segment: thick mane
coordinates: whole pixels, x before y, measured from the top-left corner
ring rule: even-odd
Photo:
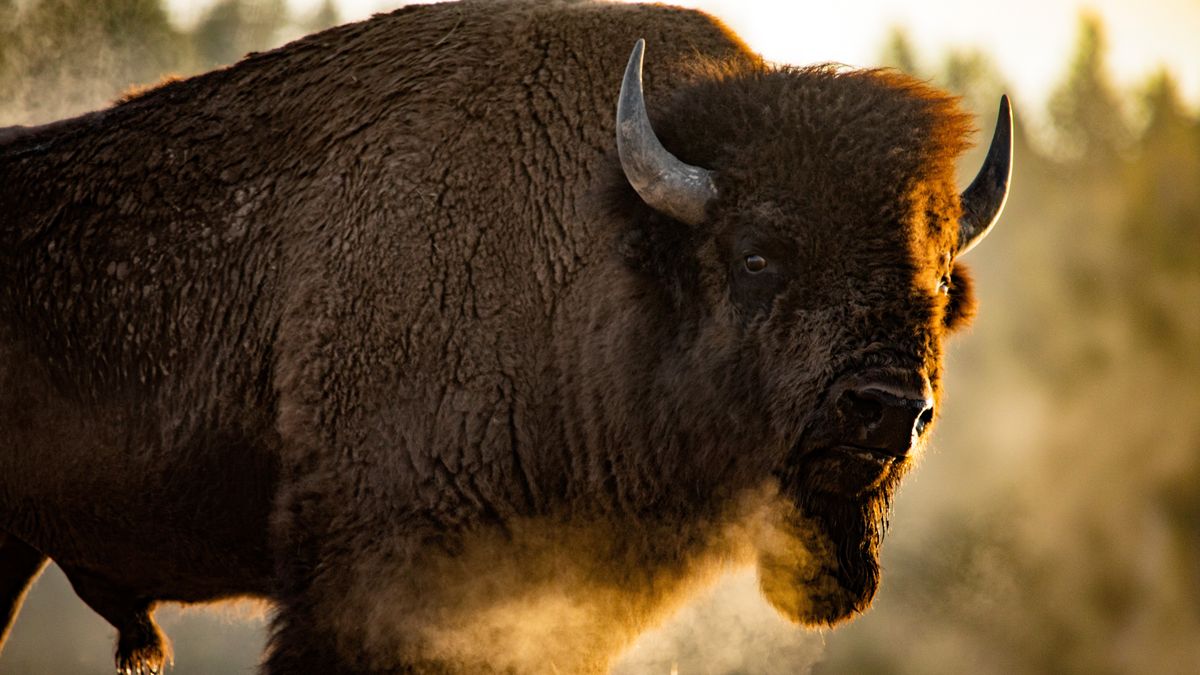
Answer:
[[[958,98],[893,69],[850,70],[830,63],[804,67],[774,66],[733,61],[707,64],[706,71],[693,86],[680,88],[655,122],[661,138],[685,161],[722,170],[738,165],[736,158],[750,154],[770,163],[770,172],[781,176],[804,170],[816,159],[825,162],[836,161],[839,168],[860,167],[877,181],[936,181],[953,176],[955,159],[967,148],[973,128],[971,117],[961,110]],[[877,175],[882,166],[889,170],[886,176]],[[774,132],[765,137],[760,133],[764,128]]]

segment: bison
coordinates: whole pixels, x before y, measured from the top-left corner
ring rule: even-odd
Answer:
[[[764,598],[796,623],[831,626],[866,610],[880,582],[877,557],[892,493],[930,432],[941,395],[943,341],[973,315],[970,278],[959,259],[988,232],[1004,205],[1010,172],[1011,122],[1006,99],[982,170],[960,195],[953,170],[972,128],[954,98],[894,71],[768,65],[712,17],[686,9],[560,1],[422,5],[322,32],[215,72],[164,85],[105,110],[46,126],[0,132],[0,613],[7,631],[28,585],[49,558],[59,564],[81,599],[118,629],[117,670],[159,672],[170,652],[152,617],[156,604],[256,596],[275,607],[263,673],[600,672],[633,637],[723,568],[757,563]]]

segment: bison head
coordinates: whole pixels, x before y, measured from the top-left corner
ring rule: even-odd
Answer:
[[[761,586],[770,603],[795,621],[831,625],[867,607],[879,583],[878,552],[892,493],[931,431],[941,395],[942,340],[973,312],[969,279],[958,258],[987,234],[1005,203],[1010,172],[1011,120],[1007,99],[1002,100],[996,132],[982,171],[961,195],[955,185],[954,166],[971,128],[952,98],[894,71],[848,71],[826,66],[801,69],[709,64],[705,73],[660,110],[653,129],[642,92],[642,42],[637,43],[627,67],[618,105],[617,140],[623,174],[640,199],[632,215],[633,265],[649,270],[685,310],[696,365],[725,408],[712,414],[737,433],[723,437],[735,459],[724,465],[729,475],[770,475],[783,497],[757,547]]]

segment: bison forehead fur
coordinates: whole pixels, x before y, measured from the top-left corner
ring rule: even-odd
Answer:
[[[796,622],[831,625],[867,608],[878,584],[877,554],[890,499],[940,397],[942,339],[973,312],[967,273],[954,259],[962,212],[952,170],[970,126],[953,99],[894,72],[768,66],[710,16],[662,6],[469,2],[409,8],[321,33],[207,75],[168,84],[96,113],[42,127],[0,130],[0,566],[10,620],[24,589],[49,557],[62,566],[81,598],[119,629],[118,667],[161,667],[170,649],[150,617],[156,603],[257,595],[277,604],[265,672],[464,672],[601,671],[631,639],[724,565],[757,562],[766,599]],[[715,195],[699,223],[682,223],[638,196],[617,153],[613,114],[630,46],[646,38],[645,97],[655,133],[679,161],[711,172]],[[894,452],[854,418],[879,406],[863,397],[923,403],[916,429]]]

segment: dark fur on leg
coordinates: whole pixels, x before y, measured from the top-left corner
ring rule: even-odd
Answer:
[[[63,569],[79,597],[118,630],[119,634],[115,656],[117,675],[155,675],[164,672],[165,666],[173,660],[169,642],[152,618],[153,604],[101,579],[97,576],[81,570]]]
[[[343,642],[340,649],[334,634],[318,616],[307,596],[297,595],[294,601],[280,601],[273,622],[267,657],[262,666],[262,675],[306,675],[313,673],[336,675],[450,675],[464,671],[451,665],[427,660],[407,663],[388,662],[385,666],[372,661],[366,646],[349,647]],[[353,641],[358,635],[353,634],[342,639]]]
[[[275,619],[267,657],[262,668],[263,675],[303,675],[309,673],[327,673],[331,675],[365,675],[365,670],[340,658],[330,635],[326,632],[311,630],[312,621],[299,621],[294,618],[298,614],[293,612],[281,613]]]

